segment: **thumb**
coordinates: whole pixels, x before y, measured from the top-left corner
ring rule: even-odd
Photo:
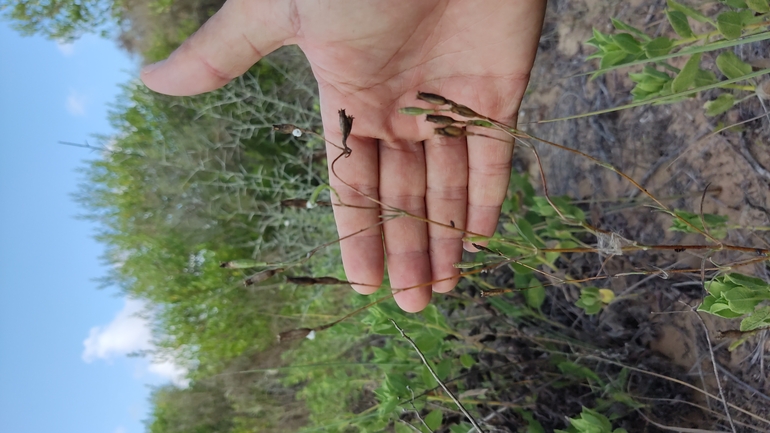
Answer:
[[[236,77],[242,74],[263,57],[283,45],[284,41],[296,34],[293,16],[295,12],[290,6],[294,2],[259,0],[228,0],[218,12],[213,16],[194,34],[190,37],[165,60],[144,67],[141,72],[141,79],[149,88],[157,92],[175,96],[187,96],[206,92],[220,88]]]

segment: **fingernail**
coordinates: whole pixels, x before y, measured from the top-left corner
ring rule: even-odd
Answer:
[[[144,66],[141,70],[141,74],[149,74],[164,64],[166,60],[162,60],[162,61],[157,62]]]

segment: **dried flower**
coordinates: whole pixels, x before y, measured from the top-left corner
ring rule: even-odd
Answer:
[[[351,133],[354,116],[347,116],[345,109],[341,109],[338,111],[339,117],[340,127],[342,134],[342,143],[344,150],[345,157],[347,157],[353,152],[347,145],[347,140]]]

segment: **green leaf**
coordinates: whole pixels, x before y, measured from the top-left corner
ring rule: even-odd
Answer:
[[[666,13],[669,21],[676,34],[683,38],[689,38],[693,37],[693,33],[685,14],[679,11],[673,10],[667,10]]]
[[[532,278],[529,284],[530,288],[524,291],[524,296],[526,300],[528,305],[534,309],[540,309],[545,300],[546,296],[546,291],[542,284],[536,278]]]
[[[737,273],[730,273],[724,276],[725,280],[732,282],[737,285],[746,287],[759,292],[767,295],[766,299],[770,299],[770,284],[759,278],[749,276]]]
[[[745,9],[747,6],[747,2],[743,0],[721,0],[723,3],[733,8],[740,9]]]
[[[604,54],[600,63],[600,67],[604,68],[617,65],[622,63],[629,54],[622,50],[617,51],[611,51]]]
[[[712,295],[717,298],[722,298],[722,294],[738,286],[730,281],[726,281],[724,276],[720,276],[720,277],[706,283],[706,288],[708,292]]]
[[[690,223],[693,227],[689,226],[683,222],[678,218],[672,221],[672,225],[669,229],[670,231],[690,233],[699,233],[692,227],[702,230],[704,230],[700,215],[685,211],[675,209],[674,213],[679,217]],[[712,214],[704,214],[703,219],[709,229],[710,234],[716,238],[724,238],[727,234],[727,229],[726,224],[728,217]]]
[[[441,410],[432,410],[424,419],[425,423],[431,431],[434,431],[441,427],[443,419],[443,414]]]
[[[562,373],[578,378],[583,379],[589,379],[599,384],[603,384],[603,382],[596,373],[587,367],[576,364],[570,361],[565,361],[558,364],[557,366]]]
[[[635,37],[628,33],[620,33],[613,37],[614,41],[621,49],[627,53],[634,55],[638,54],[642,52],[641,44]]]
[[[471,368],[476,362],[472,355],[465,353],[460,356],[460,362],[463,367],[467,368]]]
[[[696,76],[699,69],[699,65],[702,55],[699,53],[690,57],[677,76],[672,81],[672,93],[678,93],[688,89],[694,85]]]
[[[535,234],[531,224],[524,218],[520,218],[515,221],[515,223],[517,230],[525,239],[528,242],[532,245],[538,248],[544,248],[545,246],[537,237]]]
[[[690,7],[684,5],[673,0],[667,0],[667,4],[670,9],[680,12],[689,17],[699,22],[704,23],[711,23],[711,20],[696,10]]]
[[[752,72],[752,66],[744,62],[735,54],[731,51],[725,51],[718,56],[716,60],[716,64],[719,70],[729,79],[735,79],[748,74]]]
[[[763,298],[758,296],[755,291],[745,287],[737,287],[727,292],[723,293],[723,297],[727,300],[730,308],[734,313],[745,314],[751,313]]]
[[[746,5],[752,10],[759,13],[765,13],[770,12],[770,3],[766,0],[746,0]]]
[[[463,423],[452,425],[450,428],[450,432],[453,433],[466,433],[473,428],[473,426],[466,422],[461,422]]]
[[[648,35],[639,29],[622,22],[614,18],[611,18],[611,21],[616,30],[627,31],[636,35],[646,42],[652,39]]]
[[[727,39],[736,39],[740,37],[744,26],[742,16],[738,12],[728,11],[720,14],[717,18],[717,27],[720,33]]]
[[[452,365],[451,359],[447,358],[439,362],[434,368],[436,374],[442,381],[446,380],[450,373],[451,373]]]
[[[745,332],[767,327],[770,327],[770,306],[766,306],[756,310],[750,315],[741,321],[740,330]]]
[[[696,87],[707,86],[718,82],[716,75],[713,71],[709,71],[701,69],[696,73],[695,82]]]
[[[429,304],[423,311],[422,313],[427,322],[438,326],[442,328],[446,328],[446,322],[443,316],[438,310],[435,305]]]
[[[654,57],[667,55],[671,50],[673,46],[672,40],[666,37],[659,37],[650,41],[644,45],[644,50],[648,57],[652,58]]]
[[[420,366],[420,376],[422,380],[425,387],[429,389],[438,386],[438,384],[433,376],[425,365]]]
[[[724,93],[719,95],[715,100],[708,101],[704,104],[705,114],[708,116],[716,116],[725,112],[732,108],[735,102],[735,99],[732,94]]]

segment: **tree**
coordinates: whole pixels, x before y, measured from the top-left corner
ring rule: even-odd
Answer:
[[[79,1],[67,0],[0,0],[0,10],[6,11],[6,17],[14,21],[13,27],[26,35],[39,34],[52,39],[63,40],[73,40],[83,34],[103,30],[107,24],[120,22],[120,3],[107,0],[83,0]]]

